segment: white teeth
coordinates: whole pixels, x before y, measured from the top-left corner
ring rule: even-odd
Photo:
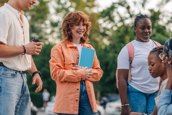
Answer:
[[[84,33],[82,32],[76,32],[79,33]]]

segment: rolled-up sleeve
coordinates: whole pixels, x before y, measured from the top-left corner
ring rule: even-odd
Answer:
[[[92,75],[93,76],[88,79],[90,81],[99,81],[103,74],[103,70],[100,68],[100,64],[98,59],[96,53],[95,54],[93,64],[91,71],[88,73],[95,73]],[[91,46],[90,45],[91,49],[95,49]]]
[[[73,69],[67,70],[65,69],[64,58],[62,50],[62,46],[61,48],[59,44],[57,47],[57,44],[56,46],[52,48],[51,53],[51,58],[49,62],[50,66],[50,68],[51,76],[54,81],[63,82],[78,82],[82,80],[85,80],[85,74],[83,69],[77,70],[71,70]]]
[[[170,90],[165,90],[163,91],[162,91],[158,106],[158,115],[172,115],[172,109],[171,98],[172,100],[171,95],[172,91]]]
[[[3,43],[7,44],[7,39],[9,28],[9,24],[8,19],[6,14],[2,12],[0,12],[0,42],[4,42]]]

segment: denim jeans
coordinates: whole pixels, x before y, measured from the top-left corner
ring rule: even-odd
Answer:
[[[137,90],[131,86],[130,85],[127,87],[128,93],[128,99],[129,105],[132,111],[134,112],[147,113],[147,115],[151,114],[154,110],[155,106],[155,102],[154,98],[157,96],[158,92],[157,90],[155,93],[148,94],[144,93],[143,93]]]
[[[26,74],[23,74],[17,71],[9,69],[9,68],[2,66],[0,66],[0,115],[30,115],[31,109],[31,105],[30,96],[27,84],[27,79]]]
[[[87,93],[86,84],[85,86],[85,81],[81,81],[80,84],[80,92],[79,107],[79,114],[62,114],[60,113],[56,115],[97,115],[97,113],[93,113],[89,100]]]

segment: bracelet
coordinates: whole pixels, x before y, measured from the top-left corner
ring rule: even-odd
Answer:
[[[36,71],[32,73],[32,77],[34,77],[34,76],[37,72],[41,78],[41,72],[40,71]]]
[[[121,105],[122,107],[125,106],[129,106],[129,104],[125,104]]]
[[[25,55],[26,53],[26,49],[24,45],[22,45],[24,50],[24,53],[21,55]]]

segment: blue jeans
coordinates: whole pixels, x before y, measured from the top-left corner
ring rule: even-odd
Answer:
[[[97,113],[93,113],[89,100],[87,93],[87,91],[86,86],[84,81],[81,81],[80,84],[80,92],[79,107],[79,114],[62,114],[60,113],[56,115],[97,115]]]
[[[30,115],[31,109],[31,105],[30,96],[27,84],[27,79],[26,74],[23,74],[17,71],[9,69],[9,68],[2,66],[0,66],[0,115]]]
[[[130,85],[127,87],[128,93],[128,99],[129,105],[132,111],[134,112],[147,113],[148,115],[152,113],[153,112],[155,107],[155,103],[154,98],[157,96],[158,92],[157,90],[155,93],[148,94],[144,93],[143,93],[137,90],[131,86]]]

